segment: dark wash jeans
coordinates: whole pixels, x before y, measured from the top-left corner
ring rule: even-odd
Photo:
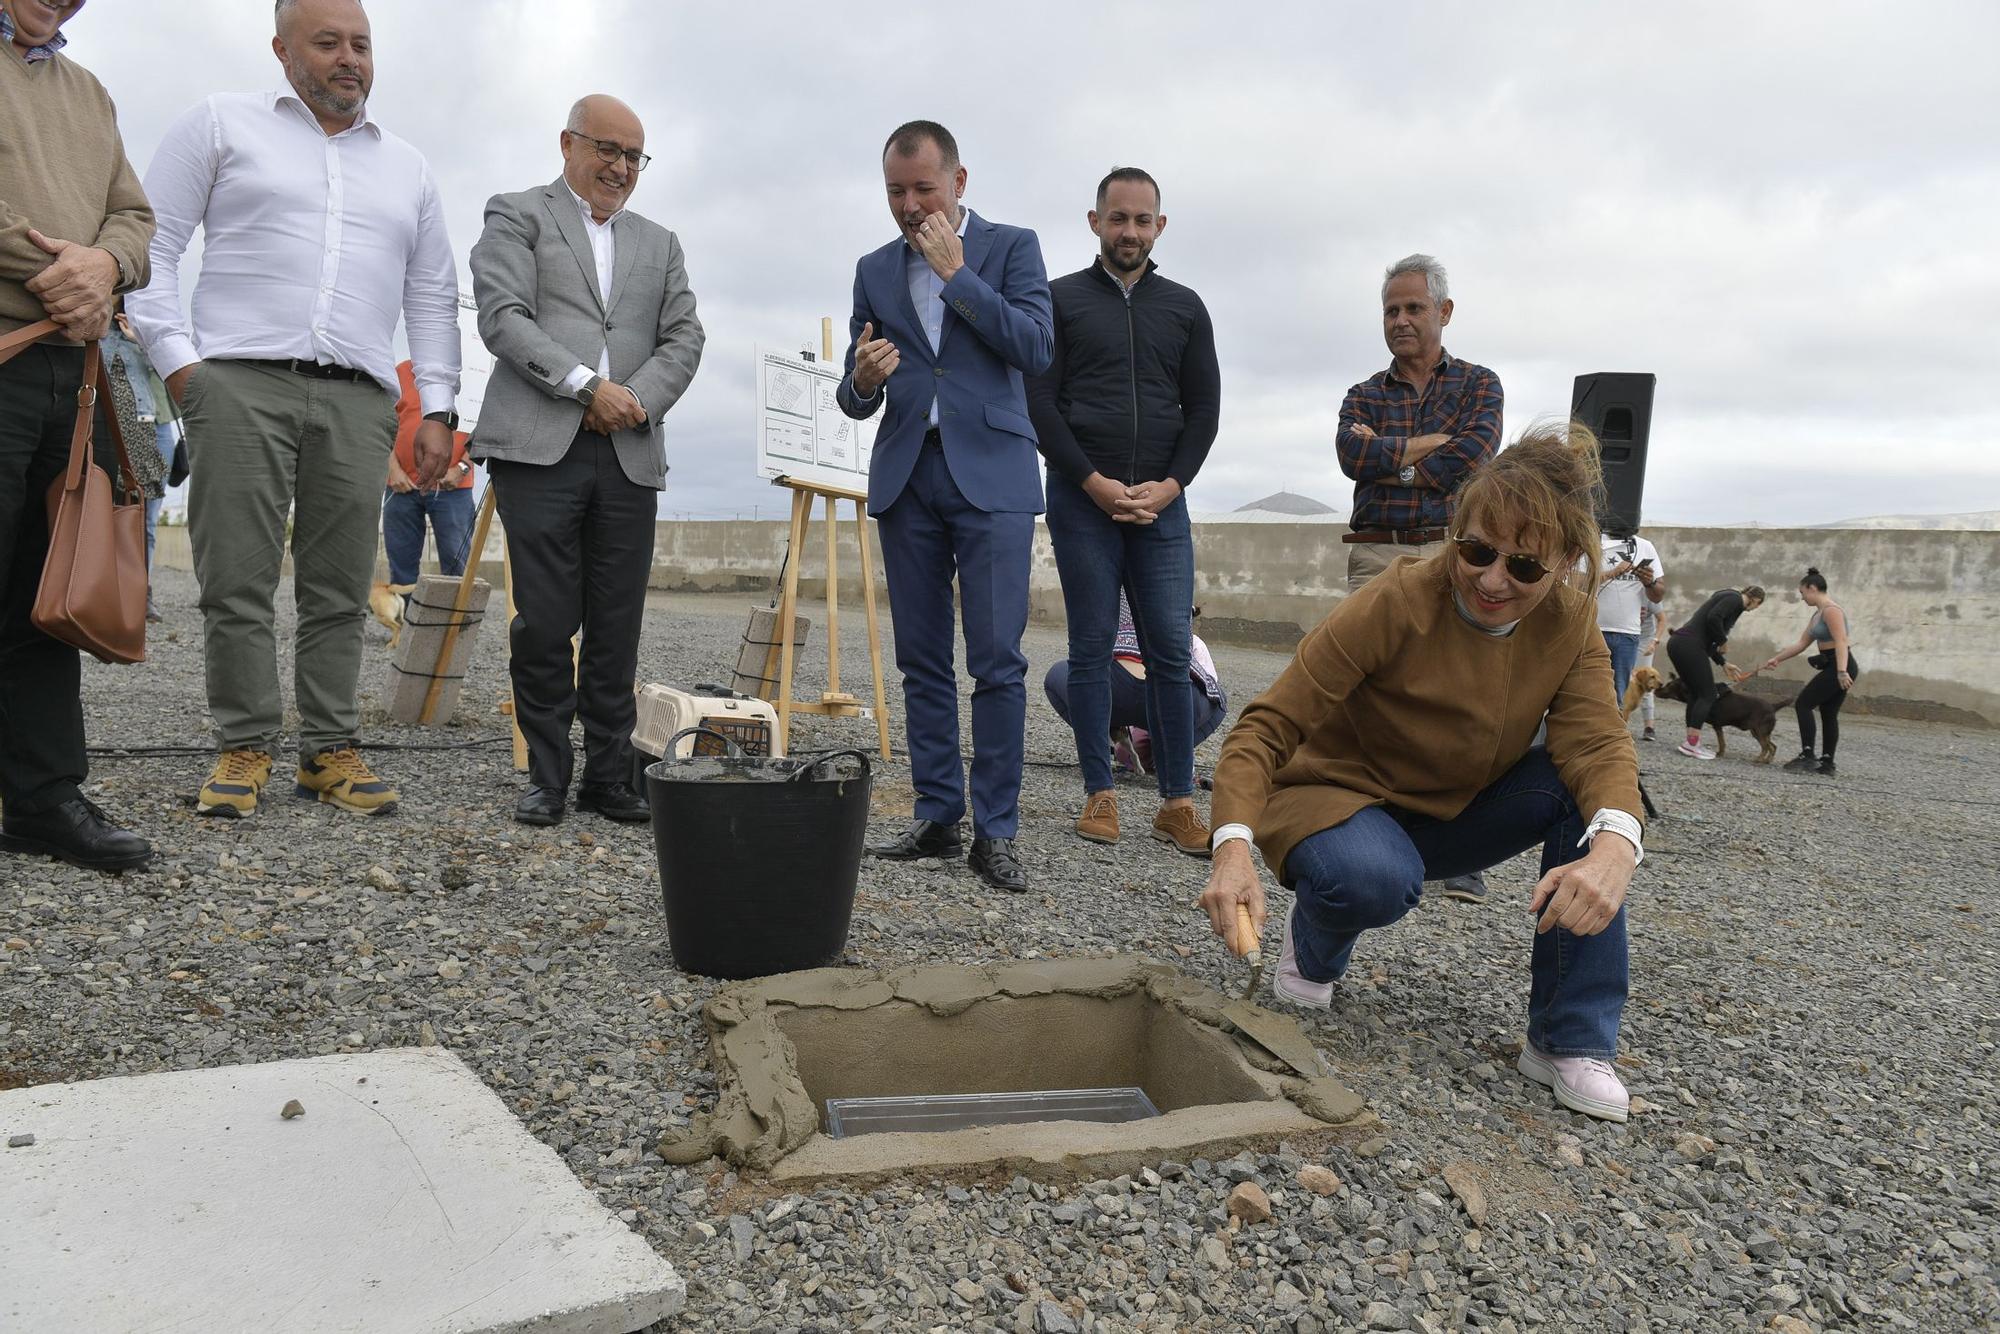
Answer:
[[[30,615],[48,553],[50,536],[46,505],[47,488],[66,468],[84,360],[82,348],[38,343],[0,367],[0,801],[11,814],[40,813],[77,796],[88,769],[81,692],[79,651],[33,627]]]
[[[1579,845],[1586,822],[1544,749],[1537,747],[1479,795],[1454,820],[1440,821],[1390,807],[1367,807],[1342,825],[1322,830],[1297,844],[1286,858],[1285,877],[1296,892],[1291,933],[1298,969],[1308,980],[1327,981],[1344,975],[1360,932],[1395,922],[1418,905],[1423,882],[1467,874],[1496,864],[1542,843],[1542,873],[1581,858],[1588,849]],[[1627,915],[1622,907],[1611,923],[1597,935],[1580,937],[1558,927],[1533,937],[1528,1038],[1549,1055],[1613,1058],[1628,987]],[[1532,933],[1535,920],[1522,912],[1520,928]]]
[[[384,491],[382,526],[391,585],[415,585],[421,572],[426,519],[435,537],[441,573],[447,576],[462,576],[469,551],[476,510],[471,487],[454,487],[436,490]]]
[[[1063,591],[1068,627],[1068,705],[1086,793],[1112,789],[1110,742],[1113,658],[1120,587],[1126,591],[1147,673],[1149,727],[1160,795],[1165,799],[1191,797],[1195,789],[1193,757],[1195,738],[1191,652],[1194,558],[1191,525],[1184,496],[1178,497],[1150,524],[1122,524],[1107,516],[1082,488],[1052,470],[1047,476],[1046,518]]]

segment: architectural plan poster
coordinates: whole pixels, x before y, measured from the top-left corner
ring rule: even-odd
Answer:
[[[836,402],[835,391],[842,375],[841,364],[806,360],[800,352],[757,346],[758,475],[768,478],[786,477],[814,485],[865,492],[870,455],[879,417],[858,423],[844,414]]]

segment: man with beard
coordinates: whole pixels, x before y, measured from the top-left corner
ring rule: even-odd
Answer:
[[[989,222],[961,204],[967,176],[951,133],[933,121],[912,121],[898,128],[884,145],[880,168],[898,238],[858,261],[847,370],[836,396],[847,415],[864,420],[888,403],[870,461],[868,511],[878,519],[904,696],[917,818],[899,837],[870,849],[875,856],[904,859],[957,857],[968,783],[960,754],[957,680],[953,660],[953,576],[957,576],[972,694],[973,758],[969,783],[975,834],[968,864],[988,885],[1024,893],[1028,880],[1015,848],[1024,751],[1026,661],[1019,646],[1026,622],[1035,515],[1043,506],[1023,379],[1047,368],[1052,338],[1049,289],[1036,235],[1027,229]]]
[[[1047,473],[1047,521],[1063,590],[1069,635],[1069,708],[1086,795],[1076,833],[1090,842],[1116,843],[1120,834],[1110,763],[1111,677],[1121,589],[1126,590],[1146,676],[1148,726],[1162,804],[1152,823],[1151,835],[1190,855],[1208,857],[1210,832],[1194,804],[1194,706],[1189,662],[1194,574],[1193,538],[1184,492],[1205,459],[1219,424],[1220,376],[1210,316],[1194,291],[1161,276],[1150,252],[1166,225],[1157,182],[1143,170],[1125,166],[1103,178],[1087,221],[1100,242],[1100,255],[1089,267],[1051,282],[1056,327],[1050,369],[1030,382],[1029,403]]]
[[[273,610],[291,509],[296,608],[295,693],[301,723],[297,791],[351,813],[389,814],[400,797],[357,753],[358,683],[367,602],[376,556],[381,487],[396,436],[395,325],[403,317],[424,415],[415,439],[416,484],[438,481],[452,452],[460,361],[455,263],[435,182],[421,153],[367,116],[373,54],[368,18],[358,0],[276,0],[274,49],[290,86],[283,92],[214,95],[182,116],[165,134],[145,181],[159,214],[151,286],[127,301],[130,318],[183,414],[193,458],[188,524],[203,616],[208,703],[222,753],[196,799],[200,814],[241,818],[254,812],[283,734]],[[181,312],[179,263],[197,225],[206,231],[192,327]]]
[[[93,75],[61,52],[68,42],[61,30],[82,6],[38,0],[0,0],[0,337],[52,318],[60,330],[13,354],[0,368],[0,809],[0,850],[52,856],[83,867],[111,871],[141,867],[152,855],[147,841],[117,825],[80,790],[88,770],[78,651],[34,627],[31,613],[50,545],[46,492],[67,465],[85,361],[80,341],[103,336],[113,318],[114,294],[144,282],[154,218],[124,149],[112,101]]]

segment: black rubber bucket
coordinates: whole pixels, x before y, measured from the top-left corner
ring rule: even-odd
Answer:
[[[837,963],[846,947],[872,789],[870,759],[860,751],[841,751],[806,759],[749,757],[725,737],[729,755],[660,759],[645,770],[671,953],[681,971],[737,980]],[[707,730],[691,727],[668,741],[669,756],[680,737]]]

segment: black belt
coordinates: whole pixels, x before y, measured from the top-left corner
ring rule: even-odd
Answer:
[[[923,443],[927,445],[937,445],[941,447],[942,441],[940,428],[933,426],[928,428],[925,434]]]
[[[1447,534],[1444,528],[1424,528],[1420,529],[1388,529],[1352,531],[1341,535],[1341,542],[1349,544],[1392,544],[1421,546],[1444,540]]]
[[[373,383],[373,377],[366,372],[339,365],[298,359],[271,359],[237,358],[242,364],[277,369],[322,380]]]

